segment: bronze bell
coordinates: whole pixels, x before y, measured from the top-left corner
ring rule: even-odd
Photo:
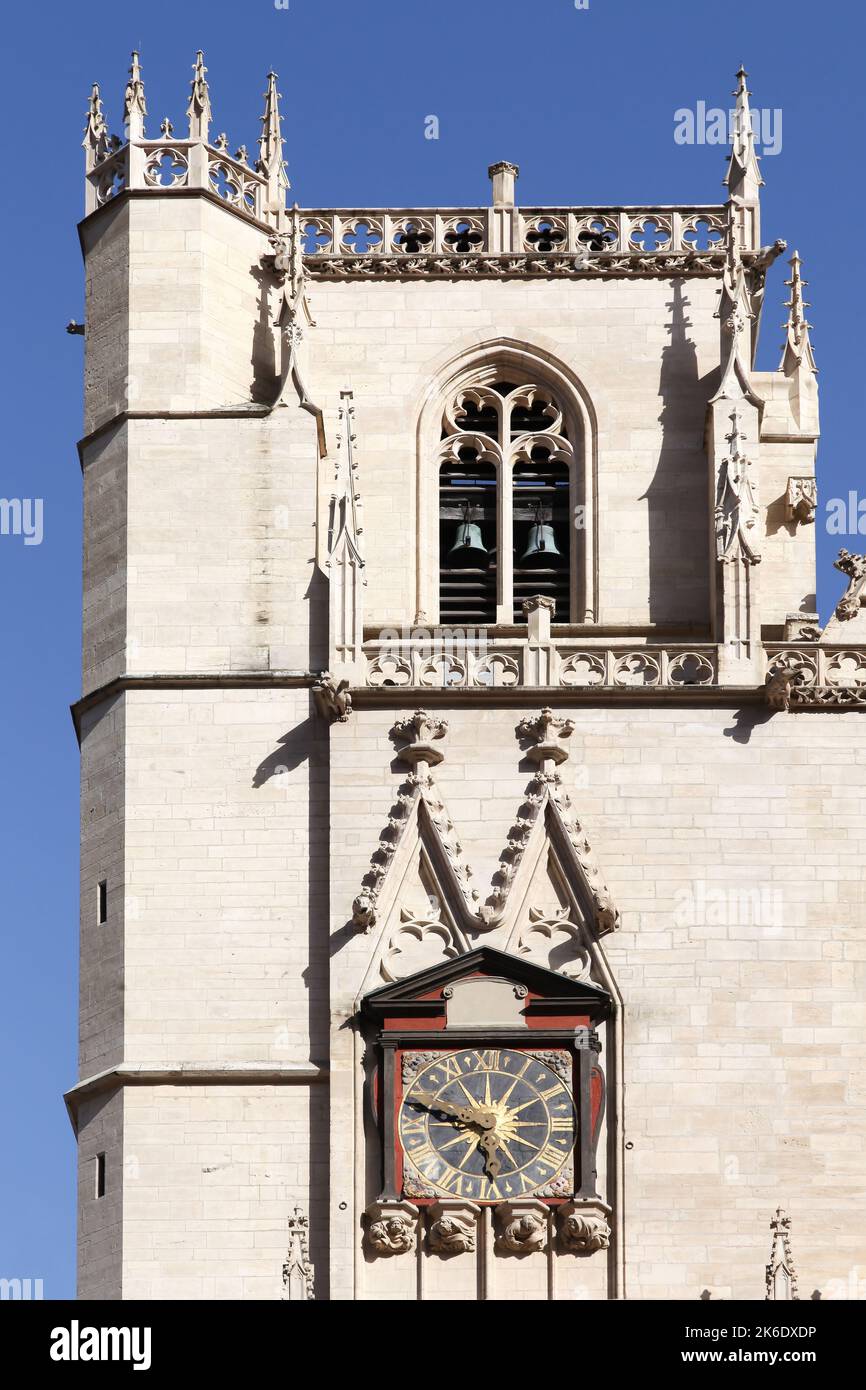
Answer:
[[[474,552],[466,555],[466,560],[475,559],[480,562],[483,556],[485,560],[489,554],[483,541],[479,525],[470,521],[470,507],[468,503],[464,506],[464,519],[458,526],[454,543],[449,553],[449,557],[455,557],[457,552]]]
[[[536,518],[534,523],[530,528],[527,547],[521,558],[520,564],[534,563],[538,564],[562,558],[557,546],[553,526],[548,522],[542,521],[543,510],[539,507],[536,512]]]

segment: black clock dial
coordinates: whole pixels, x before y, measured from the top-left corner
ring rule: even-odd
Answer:
[[[540,1192],[549,1195],[569,1195],[573,1184],[573,1152],[576,1135],[576,1115],[568,1077],[570,1065],[566,1051],[541,1055],[507,1049],[468,1049],[441,1054],[421,1067],[406,1086],[399,1114],[399,1136],[406,1157],[407,1189],[426,1185],[438,1194],[493,1201]]]

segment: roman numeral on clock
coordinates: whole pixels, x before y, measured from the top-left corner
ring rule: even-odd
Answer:
[[[445,1082],[457,1079],[462,1075],[461,1067],[458,1059],[452,1056],[447,1056],[440,1062],[436,1064],[435,1070],[443,1073]]]
[[[561,1166],[565,1157],[565,1152],[548,1145],[538,1157],[536,1161],[537,1165],[548,1167],[555,1171]]]

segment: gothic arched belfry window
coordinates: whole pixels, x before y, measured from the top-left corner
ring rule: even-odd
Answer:
[[[438,422],[438,592],[434,593],[440,624],[467,626],[525,623],[524,600],[541,593],[554,601],[553,622],[563,624],[593,621],[591,567],[592,555],[588,524],[586,412],[575,409],[565,390],[550,385],[540,371],[529,377],[525,365],[482,366],[447,392]],[[434,606],[433,582],[422,595],[421,609]]]

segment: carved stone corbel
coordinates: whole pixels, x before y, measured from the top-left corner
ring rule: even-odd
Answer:
[[[536,1199],[527,1198],[504,1202],[495,1208],[495,1249],[501,1253],[521,1256],[546,1249],[548,1238],[549,1209],[544,1203]]]
[[[477,1240],[477,1224],[480,1208],[471,1202],[454,1199],[442,1199],[431,1204],[428,1210],[428,1244],[431,1251],[445,1257],[462,1253],[475,1252]]]
[[[412,1252],[415,1248],[417,1236],[418,1208],[409,1202],[401,1201],[373,1203],[365,1212],[365,1245],[376,1256],[388,1256]]]
[[[817,480],[811,476],[791,476],[788,480],[785,502],[787,521],[806,525],[814,522],[817,510]]]
[[[556,1213],[560,1246],[563,1250],[582,1255],[589,1255],[609,1248],[611,1233],[609,1223],[610,1209],[606,1204],[596,1201],[583,1201],[576,1199],[561,1206]]]

